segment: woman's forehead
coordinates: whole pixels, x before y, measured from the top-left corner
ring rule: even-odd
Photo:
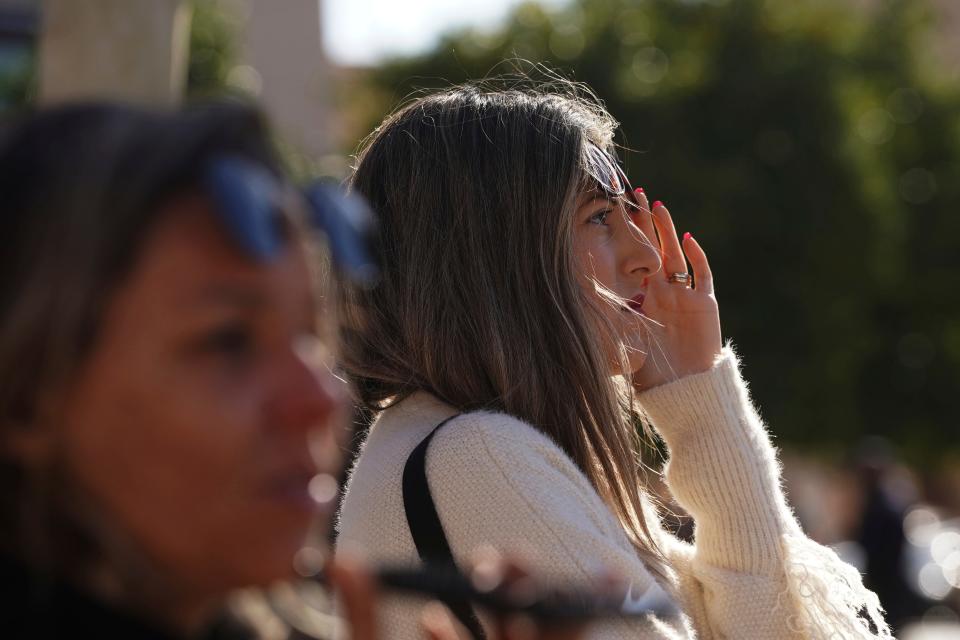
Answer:
[[[153,288],[153,293],[185,306],[200,303],[243,302],[248,308],[253,301],[260,306],[269,306],[274,298],[295,285],[308,285],[309,277],[302,265],[304,258],[295,241],[269,261],[256,260],[239,247],[214,212],[208,199],[200,195],[188,195],[171,201],[144,246],[139,266],[132,275],[131,284],[137,282]],[[297,287],[307,290],[309,286]]]

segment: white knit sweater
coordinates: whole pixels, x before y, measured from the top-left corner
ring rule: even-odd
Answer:
[[[656,619],[608,622],[592,626],[590,638],[726,638],[768,640],[784,638],[876,638],[856,614],[861,608],[880,620],[876,597],[862,587],[859,575],[832,552],[805,537],[786,503],[775,453],[764,426],[752,406],[734,354],[727,348],[712,370],[646,391],[637,400],[671,451],[665,478],[676,500],[695,517],[695,545],[687,545],[651,523],[672,567],[673,579],[663,585],[685,613],[678,624]],[[524,559],[538,577],[567,584],[583,584],[603,568],[612,568],[630,577],[634,595],[659,589],[614,516],[582,472],[557,445],[525,422],[504,414],[477,411],[457,417],[436,433],[426,459],[427,476],[439,515],[458,563],[486,544]],[[375,422],[352,471],[340,512],[338,546],[358,547],[375,563],[418,563],[418,558],[403,510],[401,476],[408,455],[437,424],[457,411],[425,393],[418,393],[382,413]],[[413,598],[386,598],[380,620],[384,639],[422,639],[417,622],[420,602]],[[890,637],[882,622],[879,637]]]

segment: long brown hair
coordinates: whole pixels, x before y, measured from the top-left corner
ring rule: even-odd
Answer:
[[[568,82],[493,88],[488,82],[455,87],[416,99],[386,118],[360,149],[350,185],[367,199],[381,221],[382,282],[373,292],[349,287],[341,291],[342,357],[344,370],[366,408],[376,412],[422,389],[463,411],[483,409],[501,411],[528,422],[556,442],[589,478],[653,570],[663,576],[665,564],[648,525],[649,501],[639,477],[641,436],[637,428],[629,383],[613,375],[604,349],[602,313],[578,283],[573,247],[573,220],[578,194],[597,185],[590,171],[590,148],[612,152],[616,122],[587,90]]]

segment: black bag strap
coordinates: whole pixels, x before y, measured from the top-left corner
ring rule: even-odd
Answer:
[[[430,490],[425,467],[427,449],[437,431],[451,420],[461,415],[457,414],[439,423],[419,444],[411,453],[406,462],[403,473],[402,488],[404,508],[409,528],[419,555],[424,564],[446,568],[455,567],[455,561],[433,500]],[[445,601],[450,610],[476,640],[487,640],[478,618],[467,600],[451,598]]]

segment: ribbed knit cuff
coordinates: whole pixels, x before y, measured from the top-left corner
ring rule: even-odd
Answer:
[[[746,386],[739,374],[736,356],[728,345],[709,371],[687,377],[643,392],[638,400],[647,417],[664,439],[670,451],[666,479],[677,501],[694,516],[696,527],[696,543],[699,559],[720,567],[755,573],[775,572],[782,562],[781,534],[796,527],[779,486],[779,470],[775,454],[763,425],[750,403]]]

